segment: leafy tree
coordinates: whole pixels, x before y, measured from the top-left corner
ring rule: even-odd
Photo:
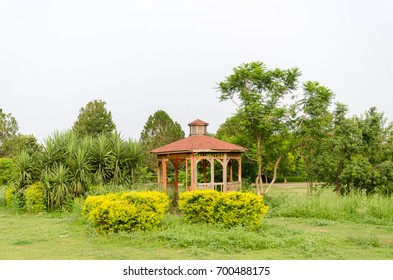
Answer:
[[[271,70],[266,68],[265,64],[261,62],[253,62],[240,65],[233,69],[233,73],[218,84],[218,91],[220,94],[220,101],[233,100],[238,106],[238,113],[241,119],[240,124],[249,135],[253,137],[256,145],[255,153],[250,153],[257,163],[258,169],[256,181],[257,188],[259,193],[263,193],[263,182],[262,178],[263,166],[263,151],[268,148],[267,143],[273,135],[279,134],[287,129],[287,120],[291,114],[290,108],[284,104],[285,98],[289,95],[297,88],[298,80],[300,73],[299,69],[293,68],[284,70],[276,68]],[[283,155],[278,155],[275,165],[276,167],[280,161]]]
[[[387,120],[382,112],[378,112],[377,108],[373,107],[366,111],[364,117],[358,119],[359,127],[361,134],[362,145],[361,149],[363,155],[367,155],[369,160],[372,165],[375,165],[384,161],[392,158],[391,151],[391,145],[388,145],[392,137],[393,127],[391,123],[387,124]]]
[[[38,142],[34,135],[29,135],[19,134],[15,137],[12,148],[12,155],[14,156],[20,154],[22,150],[26,151],[31,155],[41,151],[42,147]]]
[[[95,100],[88,103],[85,108],[81,108],[79,115],[77,119],[72,128],[75,131],[82,136],[91,136],[96,137],[101,134],[110,134],[114,132],[116,127],[112,119],[112,115],[110,111],[108,112],[106,108],[106,102],[99,100]]]
[[[15,118],[9,113],[8,114],[4,113],[2,109],[0,107],[0,157],[12,157],[13,155],[13,143],[17,136],[18,131],[19,129],[18,124]]]
[[[216,133],[215,136],[218,139],[245,147],[247,147],[251,150],[255,150],[254,147],[256,146],[254,138],[249,135],[244,129],[244,127],[239,125],[241,121],[241,116],[238,114],[236,114],[228,118],[227,118],[225,122],[221,124]],[[242,178],[243,182],[247,182],[246,184],[250,182],[254,181],[257,176],[257,167],[255,164],[255,159],[249,155],[251,152],[247,153],[242,153]]]
[[[150,115],[141,133],[140,142],[144,159],[146,165],[150,171],[154,171],[156,168],[156,157],[150,154],[150,151],[161,146],[165,145],[185,137],[185,134],[178,122],[174,122],[166,112],[162,110],[158,110],[152,115]]]
[[[0,158],[0,186],[11,184],[14,171],[13,173],[13,160],[8,158]]]
[[[388,124],[382,113],[378,112],[376,108],[372,107],[366,112],[364,116],[353,118],[351,126],[346,126],[346,149],[337,150],[336,152],[341,152],[341,155],[336,155],[336,159],[345,156],[350,160],[345,160],[340,174],[337,173],[340,184],[338,189],[336,185],[336,190],[342,194],[346,194],[353,191],[364,191],[369,194],[377,192],[386,195],[391,195],[393,188],[391,182],[393,178],[391,171],[393,170],[392,157],[392,152],[393,148],[392,141],[392,135],[393,133],[392,124]],[[336,131],[336,139],[338,134]]]
[[[308,178],[309,189],[311,192],[314,188],[314,183],[317,181],[324,181],[326,172],[322,169],[323,163],[330,155],[328,152],[328,140],[332,135],[333,118],[329,108],[333,99],[333,92],[328,88],[321,85],[317,82],[308,81],[303,84],[304,93],[304,97],[300,102],[302,114],[298,120],[299,123],[297,133],[298,142],[297,149],[298,153],[303,161],[306,174]]]

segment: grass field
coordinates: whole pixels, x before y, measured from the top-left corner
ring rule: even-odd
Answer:
[[[269,213],[258,230],[249,230],[242,228],[227,229],[216,225],[189,225],[179,216],[167,214],[160,228],[152,232],[125,233],[106,235],[98,235],[79,215],[80,204],[75,206],[75,211],[67,213],[18,214],[5,207],[4,187],[0,187],[0,259],[23,260],[72,259],[113,259],[154,259],[158,260],[189,259],[329,259],[337,260],[346,259],[393,259],[393,199],[376,197],[372,198],[363,197],[339,198],[329,190],[324,190],[320,195],[313,197],[308,196],[304,185],[275,185],[266,200],[270,207]]]

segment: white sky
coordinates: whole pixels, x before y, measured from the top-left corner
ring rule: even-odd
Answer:
[[[112,1],[84,0],[44,1],[0,0],[0,108],[14,116],[19,124],[21,133],[35,135],[40,141],[54,132],[71,128],[81,108],[94,99],[104,99],[122,136],[138,140],[149,115],[160,109],[164,110],[188,132],[188,123],[198,118],[210,123],[209,131],[214,132],[236,109],[231,102],[219,102],[216,84],[232,73],[232,68],[246,62],[263,61],[270,68],[282,68],[299,67],[303,74],[302,81],[315,80],[332,89],[336,95],[336,100],[349,105],[350,113],[359,115],[374,105],[393,122],[392,98],[393,94],[393,1],[332,0],[318,1],[272,0],[268,1],[226,0],[168,0]]]

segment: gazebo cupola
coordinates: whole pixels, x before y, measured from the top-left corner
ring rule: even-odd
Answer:
[[[207,131],[207,127],[209,124],[199,119],[196,120],[188,124],[190,128],[190,132],[189,136],[202,135],[208,135]]]
[[[158,184],[165,190],[167,186],[174,185],[177,194],[179,181],[178,180],[179,168],[185,163],[185,184],[186,190],[190,191],[200,189],[213,189],[221,191],[235,191],[241,189],[241,153],[246,152],[246,148],[217,139],[208,135],[207,129],[208,123],[198,119],[188,124],[190,128],[190,135],[188,137],[155,149],[150,152],[157,154],[158,163],[157,172]],[[173,165],[174,171],[174,182],[169,183],[167,171],[169,161]]]

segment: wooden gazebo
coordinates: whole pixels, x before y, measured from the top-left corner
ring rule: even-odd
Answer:
[[[241,153],[246,152],[246,148],[210,137],[207,133],[207,129],[208,123],[198,119],[189,124],[190,129],[190,133],[189,137],[185,138],[155,149],[150,152],[157,154],[158,163],[157,170],[158,183],[165,191],[169,184],[167,171],[169,162],[172,163],[174,170],[174,179],[172,183],[175,188],[177,194],[179,181],[179,168],[184,162],[185,166],[185,184],[187,192],[199,189],[209,189],[223,191],[235,191],[241,189]],[[211,176],[207,176],[209,171]]]

